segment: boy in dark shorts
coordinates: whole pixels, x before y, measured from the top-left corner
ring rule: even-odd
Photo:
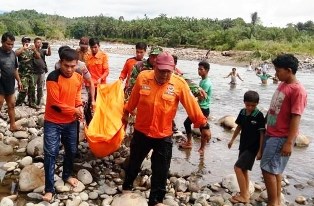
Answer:
[[[278,56],[272,61],[276,71],[276,75],[281,82],[273,95],[267,115],[267,123],[266,136],[263,147],[263,154],[260,165],[263,175],[267,191],[268,199],[267,206],[281,206],[281,184],[282,174],[292,152],[295,140],[297,136],[301,117],[307,104],[307,93],[301,83],[297,80],[296,75],[298,68],[298,64],[299,62],[297,58],[290,54],[283,54]]]
[[[230,200],[233,204],[238,203],[248,203],[250,198],[249,187],[249,181],[248,170],[252,170],[253,165],[256,157],[257,160],[261,159],[261,148],[264,135],[265,127],[265,119],[262,113],[256,108],[259,102],[259,94],[254,91],[247,91],[244,95],[244,100],[245,108],[241,110],[236,120],[237,126],[232,138],[228,144],[228,148],[231,148],[235,139],[241,131],[240,139],[239,152],[239,156],[234,168],[237,178],[240,190],[240,194],[233,196]]]

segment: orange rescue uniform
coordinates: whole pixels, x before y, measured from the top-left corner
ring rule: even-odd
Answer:
[[[46,83],[47,91],[47,101],[45,109],[45,120],[55,123],[68,123],[72,122],[76,120],[75,113],[75,108],[81,106],[82,106],[81,93],[82,86],[82,82],[83,76],[78,72],[74,72],[72,76],[68,78],[64,77],[61,73],[60,69],[58,69],[53,71],[48,75]]]
[[[126,84],[124,85],[128,86],[129,85],[129,81],[131,74],[132,71],[134,66],[137,62],[141,61],[142,60],[137,60],[136,57],[132,57],[132,58],[127,59],[122,70],[120,74],[120,77],[119,78],[123,80],[126,79]]]
[[[174,119],[177,109],[179,100],[186,110],[189,117],[196,128],[207,123],[207,119],[203,114],[195,98],[192,94],[185,80],[177,75],[171,75],[169,82],[159,86],[154,78],[154,70],[147,70],[141,72],[138,77],[134,86],[129,100],[125,106],[125,111],[131,112],[137,107],[137,112],[135,124],[135,129],[143,133],[147,136],[154,138],[163,138],[172,135],[172,120]]]
[[[93,82],[95,83],[95,88],[97,85],[97,81],[99,78],[103,78],[102,79],[101,83],[106,83],[106,79],[109,74],[108,58],[106,54],[102,51],[100,50],[95,54],[97,55],[93,55],[90,51],[89,53],[86,60],[86,64],[88,69],[91,74]]]

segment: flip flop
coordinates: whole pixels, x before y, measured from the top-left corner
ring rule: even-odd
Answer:
[[[229,200],[230,202],[234,204],[239,203],[245,204],[249,202],[247,201],[243,201],[237,198],[240,198],[237,196],[232,196]]]
[[[15,129],[10,129],[8,130],[12,132],[23,131],[27,131],[27,129],[21,126],[19,127],[18,127]]]

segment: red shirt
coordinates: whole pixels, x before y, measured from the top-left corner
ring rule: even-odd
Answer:
[[[307,103],[307,94],[303,86],[299,82],[295,83],[289,84],[282,82],[278,87],[273,96],[271,102],[270,107],[267,114],[267,129],[266,131],[267,135],[275,137],[286,137],[288,136],[291,118],[291,114],[302,115]]]

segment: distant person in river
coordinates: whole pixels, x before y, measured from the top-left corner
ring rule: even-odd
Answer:
[[[237,84],[237,78],[239,78],[242,82],[243,80],[240,76],[236,71],[236,68],[232,68],[232,71],[225,77],[224,78],[232,77],[231,78],[230,84],[234,84],[233,85]]]
[[[119,79],[123,81],[126,79],[125,86],[127,87],[129,84],[129,82],[134,65],[138,62],[144,60],[144,57],[146,53],[147,47],[146,43],[142,42],[138,42],[135,46],[135,51],[136,55],[133,57],[127,59],[122,70],[120,74]]]
[[[267,82],[267,80],[270,78],[273,78],[272,75],[265,73],[267,72],[262,72],[262,74],[260,74],[256,73],[256,75],[260,78],[261,82],[263,85],[267,85],[268,80]]]
[[[234,166],[234,170],[237,177],[238,183],[240,189],[240,193],[230,198],[230,202],[234,204],[239,203],[249,203],[250,196],[249,187],[249,179],[248,170],[252,170],[255,159],[260,160],[262,155],[261,151],[265,130],[265,119],[262,112],[257,109],[257,106],[259,102],[259,94],[254,91],[247,91],[244,95],[244,102],[245,108],[241,109],[236,120],[237,127],[236,128],[231,139],[228,144],[229,149],[232,147],[233,143],[237,136],[241,133],[240,138],[239,150],[239,154],[238,159]]]
[[[282,174],[292,153],[295,141],[299,131],[301,117],[307,104],[307,93],[301,83],[297,80],[296,75],[298,68],[299,62],[297,58],[290,54],[283,54],[278,56],[272,61],[278,78],[281,82],[278,86],[272,98],[269,109],[267,113],[266,128],[266,135],[263,147],[262,157],[260,165],[262,172],[267,192],[268,200],[267,206],[281,206],[281,190]]]
[[[200,61],[198,65],[198,74],[202,79],[199,84],[200,88],[204,91],[199,94],[203,94],[199,96],[198,97],[198,103],[204,116],[205,116],[207,119],[210,113],[210,108],[212,93],[212,83],[208,75],[210,68],[210,64],[206,61]],[[191,126],[192,122],[190,118],[188,116],[184,122],[185,131],[186,129],[187,140],[179,145],[180,148],[187,149],[191,149],[192,147],[192,130]],[[201,145],[198,151],[199,151],[200,155],[204,155],[204,152],[205,146],[208,141],[208,139],[201,138]],[[210,133],[210,128],[209,131]]]

